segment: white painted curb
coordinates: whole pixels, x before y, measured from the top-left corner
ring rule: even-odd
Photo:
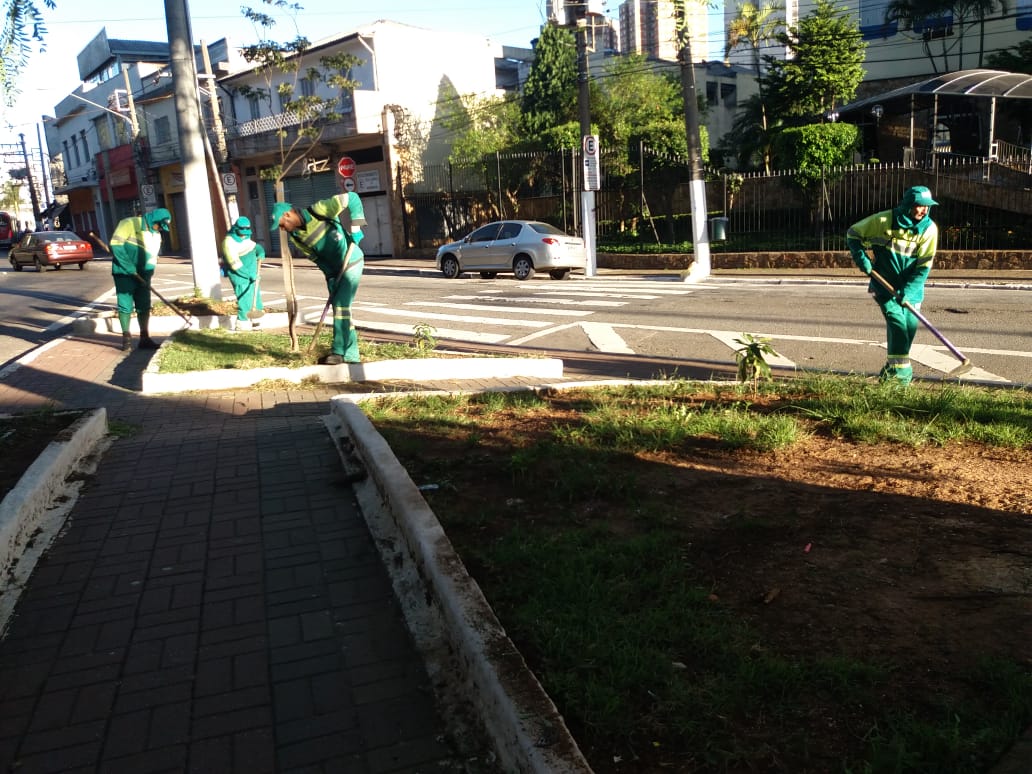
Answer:
[[[469,575],[438,520],[390,448],[356,403],[375,396],[339,395],[331,399],[331,413],[326,422],[340,449],[351,444],[367,474],[365,480],[354,485],[360,508],[381,548],[391,554],[385,559],[403,603],[413,636],[429,659],[435,658],[427,650],[447,654],[447,679],[453,691],[456,682],[463,701],[474,708],[493,742],[500,770],[541,774],[586,774],[592,771],[554,704],[507,635],[477,584]],[[408,595],[398,586],[408,586]],[[398,581],[406,573],[412,577]]]
[[[27,579],[40,556],[62,524],[51,523],[56,512],[60,511],[58,519],[61,523],[70,508],[68,503],[59,502],[68,476],[88,455],[92,454],[108,431],[106,408],[94,410],[77,420],[66,431],[67,439],[52,441],[0,503],[0,596],[3,600],[0,610],[0,633],[7,618],[4,613],[14,606],[8,586],[14,584],[16,597],[20,580]]]
[[[247,387],[266,380],[280,380],[297,383],[310,379],[325,383],[398,380],[418,381],[487,379],[520,377],[561,378],[563,373],[563,360],[554,358],[432,358],[374,361],[369,363],[306,366],[298,368],[277,367],[241,370],[231,369],[181,373],[160,373],[160,349],[141,376],[141,390],[143,394],[173,393],[194,390],[221,390]]]

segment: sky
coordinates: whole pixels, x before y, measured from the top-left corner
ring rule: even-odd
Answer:
[[[355,0],[292,0],[304,8],[294,17],[275,12],[258,0],[187,0],[194,40],[210,43],[225,37],[240,45],[256,42],[262,35],[239,13],[242,5],[274,15],[278,22],[267,35],[273,40],[286,41],[300,34],[314,42],[383,19],[431,29],[458,30],[487,37],[506,45],[529,47],[546,19],[546,0],[375,0],[366,3]],[[18,135],[24,132],[26,145],[37,147],[37,126],[43,115],[53,115],[55,105],[80,85],[76,55],[105,27],[109,38],[167,41],[164,0],[56,0],[57,10],[49,10],[38,0],[47,28],[44,52],[34,52],[20,78],[21,93],[13,110],[0,103],[0,143],[20,143]],[[605,11],[612,18],[617,17],[619,0],[606,0]]]

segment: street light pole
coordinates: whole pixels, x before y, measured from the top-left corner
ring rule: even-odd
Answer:
[[[22,153],[26,167],[26,171],[29,187],[31,201],[33,210],[34,220],[38,223],[40,222],[41,212],[37,194],[32,176],[31,167],[25,143],[25,137],[24,133],[19,133],[20,138]]]

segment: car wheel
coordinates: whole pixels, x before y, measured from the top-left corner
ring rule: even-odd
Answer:
[[[86,266],[86,262],[80,262],[78,265],[79,269],[81,270],[85,270]]]
[[[23,266],[11,257],[10,262],[14,271],[21,271]]]
[[[535,271],[533,262],[527,255],[518,255],[513,262],[513,271],[517,280],[523,281],[530,280],[534,275]]]
[[[63,265],[62,264],[58,264],[55,266],[56,270],[60,271],[61,270]]]
[[[495,279],[498,273],[494,271],[482,271],[479,276],[483,279]]]
[[[38,272],[45,272],[45,267],[41,259],[37,258],[35,260],[35,265]]]
[[[457,259],[453,256],[448,255],[441,259],[441,270],[445,277],[449,279],[454,279],[458,277],[461,272],[461,268]]]
[[[554,269],[549,271],[549,276],[554,280],[563,280],[568,279],[571,273],[571,269]]]

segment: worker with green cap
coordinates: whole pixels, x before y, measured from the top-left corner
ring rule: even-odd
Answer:
[[[271,222],[273,234],[278,228],[288,232],[291,244],[318,266],[325,276],[329,293],[329,302],[333,308],[333,332],[331,352],[318,360],[323,364],[357,363],[360,359],[357,334],[351,322],[351,308],[364,267],[364,256],[359,246],[363,236],[362,227],[366,222],[360,197],[355,192],[345,192],[317,202],[303,210],[287,202],[276,203],[273,208]]]
[[[919,310],[924,297],[924,288],[937,248],[939,230],[928,214],[930,207],[938,204],[926,186],[913,186],[906,190],[899,205],[893,209],[875,213],[852,225],[847,231],[846,242],[855,265],[869,277],[874,270],[896,290],[893,294],[872,278],[868,288],[885,319],[887,335],[887,361],[879,375],[881,380],[908,385],[914,377],[909,353],[919,324],[916,316],[904,306],[905,301]]]
[[[236,296],[238,309],[237,318],[240,322],[255,320],[265,315],[259,285],[260,263],[265,257],[264,247],[252,240],[252,229],[250,220],[242,215],[232,225],[222,243],[222,254],[228,276]]]
[[[151,308],[150,287],[151,278],[155,270],[162,241],[161,231],[169,231],[172,216],[168,209],[157,208],[141,216],[127,217],[120,221],[110,240],[110,248],[112,255],[112,273],[116,290],[118,319],[122,333],[122,350],[129,350],[131,346],[130,321],[135,305],[140,331],[139,349],[157,349],[157,344],[149,337],[149,321]]]

